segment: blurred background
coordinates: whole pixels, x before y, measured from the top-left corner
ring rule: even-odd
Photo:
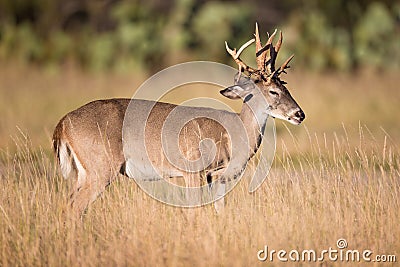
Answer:
[[[400,68],[400,1],[344,0],[313,0],[309,1],[283,0],[218,1],[170,0],[125,1],[115,0],[0,0],[0,61],[11,61],[58,69],[70,64],[92,71],[109,71],[128,72],[134,69],[153,72],[175,63],[191,60],[212,60],[222,62],[229,62],[223,47],[225,40],[238,45],[251,38],[255,20],[259,23],[263,32],[272,31],[276,28],[282,29],[286,38],[284,54],[295,53],[297,65],[302,65],[308,69],[349,71],[364,67],[384,70]]]
[[[395,140],[400,140],[398,116],[400,96],[398,88],[400,64],[400,2],[387,0],[382,1],[364,0],[269,0],[230,1],[158,0],[134,1],[108,0],[0,0],[0,146],[13,146],[16,142],[12,139],[21,132],[31,137],[34,143],[49,148],[53,128],[60,118],[69,111],[94,99],[116,97],[130,97],[138,86],[147,78],[158,71],[173,64],[194,60],[216,61],[236,66],[225,50],[223,41],[227,40],[231,47],[238,47],[253,36],[255,21],[259,23],[263,41],[267,38],[266,32],[271,32],[276,28],[283,31],[285,41],[276,64],[282,63],[290,54],[295,54],[290,73],[284,77],[295,98],[306,112],[304,127],[293,127],[278,121],[278,131],[286,133],[286,127],[299,138],[306,136],[307,128],[311,133],[332,134],[338,131],[342,133],[344,127],[353,128],[358,141],[359,126],[367,126],[371,133],[388,134]],[[245,51],[242,58],[250,65],[255,65],[254,46]]]

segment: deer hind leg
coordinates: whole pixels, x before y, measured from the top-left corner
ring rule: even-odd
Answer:
[[[78,208],[74,201],[83,193],[79,193],[87,180],[87,172],[78,158],[76,154],[66,141],[60,141],[57,150],[57,154],[60,166],[62,176],[66,179],[73,179],[72,183],[73,183],[69,196],[69,203],[68,205],[70,208],[77,209],[77,213],[81,214],[84,211],[85,207],[83,204],[77,205],[81,207]],[[81,200],[78,202],[82,203],[85,202]],[[81,199],[84,197],[80,197]]]
[[[89,205],[96,200],[99,195],[103,192],[109,183],[110,179],[104,179],[94,173],[88,173],[84,182],[82,183],[77,182],[75,187],[72,192],[70,196],[70,202],[69,204],[73,211],[76,215],[81,216]]]
[[[74,179],[72,188],[70,192],[69,203],[68,205],[77,216],[81,216],[90,203],[92,203],[105,189],[115,175],[113,175],[112,168],[109,166],[105,166],[101,169],[98,164],[94,173],[94,166],[91,168],[85,167],[90,165],[80,161],[77,155],[67,143],[61,143],[59,149],[59,158],[62,175],[66,178],[72,178]]]

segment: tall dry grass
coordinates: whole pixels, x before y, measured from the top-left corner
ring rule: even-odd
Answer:
[[[50,134],[59,117],[74,105],[79,106],[91,98],[118,95],[130,96],[134,78],[130,78],[89,76],[73,72],[68,74],[72,81],[66,81],[64,76],[54,76],[36,71],[26,70],[25,80],[17,79],[18,75],[8,70],[15,78],[0,76],[0,95],[12,95],[8,101],[1,98],[2,104],[8,104],[1,129],[0,178],[0,266],[7,266],[205,266],[226,266],[281,265],[277,258],[273,263],[257,261],[257,252],[266,245],[273,250],[312,249],[319,251],[335,246],[339,237],[347,240],[349,249],[372,250],[374,255],[387,254],[400,256],[400,227],[398,223],[400,216],[400,165],[397,128],[399,124],[391,113],[396,110],[398,95],[394,88],[396,79],[389,75],[386,80],[364,74],[366,81],[359,78],[352,80],[345,76],[292,75],[288,84],[292,87],[300,87],[292,92],[307,114],[305,126],[295,128],[278,122],[277,154],[268,179],[255,194],[248,194],[248,177],[244,177],[237,187],[228,195],[225,211],[217,216],[211,205],[193,210],[175,208],[155,201],[140,190],[133,181],[121,176],[88,210],[82,222],[65,219],[63,212],[67,200],[70,181],[61,179],[50,151]],[[52,85],[40,92],[40,87],[47,82]],[[310,266],[308,262],[293,263],[294,265]],[[19,103],[20,99],[15,94],[31,105]],[[372,113],[366,113],[372,106],[376,106]],[[335,263],[326,260],[324,264],[329,266]],[[113,85],[120,88],[107,92]],[[16,124],[22,129],[20,134],[15,128]],[[351,108],[349,112],[342,111],[343,107]],[[45,116],[47,108],[54,111]],[[39,93],[29,93],[30,87]],[[11,85],[15,92],[7,91]],[[374,91],[377,85],[380,91]],[[307,76],[308,80],[300,79]]]
[[[320,251],[329,247],[336,248],[337,239],[346,238],[350,249],[372,249],[374,256],[378,254],[399,255],[400,181],[398,150],[387,137],[384,143],[373,142],[364,148],[362,143],[371,138],[361,135],[360,146],[355,147],[346,142],[346,135],[339,135],[331,142],[326,142],[322,136],[308,136],[311,149],[306,153],[299,151],[299,156],[293,157],[285,151],[277,156],[268,179],[255,194],[247,193],[248,180],[246,176],[228,196],[225,211],[217,216],[211,206],[189,210],[175,208],[155,201],[140,190],[132,180],[122,177],[108,189],[106,193],[90,207],[82,222],[64,220],[62,211],[66,204],[68,183],[56,174],[53,161],[39,151],[32,151],[28,140],[19,140],[18,152],[14,155],[2,155],[2,179],[0,193],[0,261],[2,266],[124,266],[158,266],[167,265],[178,266],[195,265],[249,266],[257,263],[257,252],[266,245],[274,250],[309,249]]]

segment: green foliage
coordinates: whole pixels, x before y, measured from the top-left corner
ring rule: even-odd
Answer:
[[[304,8],[308,12],[294,12],[285,26],[290,33],[295,33],[295,38],[290,39],[286,49],[294,51],[298,60],[309,68],[318,70],[333,69],[348,71],[359,66],[368,68],[391,69],[400,69],[400,37],[398,33],[399,27],[394,17],[400,17],[398,5],[391,11],[388,6],[380,2],[372,2],[367,5],[360,4],[358,0],[353,1],[338,1],[339,3],[334,3],[330,1],[317,1]]]
[[[32,28],[30,24],[24,23],[17,27],[11,24],[2,25],[0,44],[0,57],[5,58],[11,57],[25,63],[41,59],[44,51],[43,45],[43,41],[36,35]]]
[[[221,54],[225,55],[225,53],[221,53],[223,50],[225,40],[233,39],[233,34],[239,35],[244,33],[248,29],[250,33],[249,25],[251,26],[251,32],[253,27],[247,22],[251,21],[249,5],[230,5],[220,2],[209,2],[203,6],[194,19],[193,24],[193,32],[197,38],[199,50],[200,50],[204,58],[220,58]]]
[[[94,70],[103,70],[112,64],[113,55],[115,50],[114,47],[114,40],[110,34],[104,33],[91,38],[90,47],[87,51],[88,52],[90,68]]]
[[[254,0],[244,3],[236,1],[197,1],[193,0],[159,1],[113,1],[103,4],[96,0],[76,1],[71,4],[57,0],[44,0],[24,1],[0,0],[0,60],[20,61],[24,63],[57,66],[69,61],[94,71],[116,70],[120,71],[143,70],[155,71],[178,62],[197,59],[205,60],[228,61],[224,48],[225,39],[234,47],[251,38],[255,21],[260,22],[262,31],[271,31],[279,24],[283,25],[285,43],[280,58],[284,58],[295,52],[298,65],[317,70],[332,69],[346,71],[359,67],[365,67],[384,69],[400,69],[400,40],[399,29],[400,5],[387,1],[380,2],[353,0],[324,1],[320,0],[301,2],[290,0],[271,0],[266,8],[263,0]],[[245,60],[254,60],[247,51],[243,56]]]
[[[61,63],[66,61],[72,55],[74,47],[74,43],[71,36],[62,31],[57,31],[50,35],[48,42],[44,46],[44,54],[42,58],[46,58],[47,64],[49,65],[56,66]]]
[[[316,11],[306,15],[305,14],[300,17],[292,18],[286,26],[290,32],[296,32],[296,38],[289,39],[289,42],[286,43],[286,50],[294,51],[296,58],[310,69],[320,70],[323,69],[332,68],[342,70],[348,70],[351,66],[349,46],[350,46],[350,37],[348,32],[341,28],[332,27],[327,20],[326,16],[321,13]]]
[[[192,41],[193,35],[188,28],[188,23],[191,19],[192,10],[193,10],[195,2],[194,0],[177,0],[174,9],[172,11],[174,15],[169,17],[168,21],[163,33],[162,32],[162,37],[165,41],[166,50],[169,53],[178,53],[189,46]]]
[[[358,46],[357,53],[357,57],[361,64],[376,66],[381,68],[390,67],[400,67],[400,37],[395,28],[395,21],[387,7],[382,4],[377,2],[370,5],[365,15],[361,19],[357,25],[355,33],[356,42]]]

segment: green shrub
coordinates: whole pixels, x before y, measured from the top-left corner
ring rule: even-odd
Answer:
[[[228,4],[221,2],[207,2],[199,11],[196,15],[193,22],[194,39],[199,43],[197,48],[201,54],[203,59],[211,58],[214,59],[220,59],[222,54],[221,52],[224,51],[224,42],[235,38],[244,40],[243,36],[248,39],[251,38],[251,32],[253,31],[254,23],[250,16],[251,10],[249,5],[233,4],[232,3]]]
[[[398,33],[396,33],[395,22],[394,18],[386,6],[381,3],[376,2],[371,4],[368,8],[364,16],[360,20],[356,27],[355,35],[357,47],[357,57],[362,65],[373,66],[381,68],[400,68],[400,37]]]

